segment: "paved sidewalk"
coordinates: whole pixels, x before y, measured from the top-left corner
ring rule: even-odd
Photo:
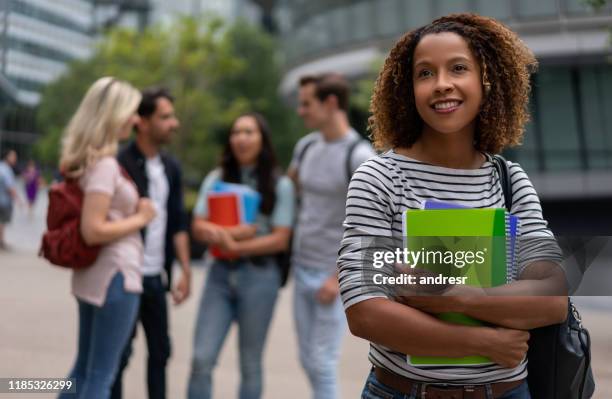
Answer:
[[[9,252],[0,252],[0,306],[2,318],[0,330],[0,377],[64,377],[71,366],[76,352],[76,304],[70,293],[70,272],[51,266],[35,256],[43,226],[44,201],[40,201],[32,219],[19,210],[8,233],[8,239],[14,248]],[[305,377],[299,365],[291,309],[291,286],[281,292],[271,330],[265,355],[265,398],[279,399],[284,398],[305,399],[311,396]],[[173,342],[173,355],[168,368],[169,382],[169,399],[185,397],[192,345],[193,328],[205,272],[201,267],[194,270],[193,295],[185,305],[171,308],[171,334]],[[608,298],[588,298],[581,307],[584,319],[592,334],[594,366],[598,384],[597,398],[612,398],[612,365],[609,361],[612,357],[612,300]],[[367,358],[368,344],[347,332],[343,347],[340,371],[342,398],[358,398],[369,368]],[[236,335],[233,329],[225,344],[214,378],[216,398],[235,398],[239,379]],[[145,351],[143,333],[139,331],[133,356],[124,381],[125,397],[131,399],[146,398],[145,375]],[[0,398],[50,398],[54,395],[16,395],[0,394]]]

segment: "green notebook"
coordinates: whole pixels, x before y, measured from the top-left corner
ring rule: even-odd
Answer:
[[[423,260],[418,267],[428,271],[434,276],[441,275],[448,277],[466,277],[466,285],[485,287],[501,286],[507,282],[506,251],[506,234],[507,212],[502,208],[488,208],[486,209],[452,209],[408,210],[403,213],[403,234],[405,247],[412,252],[420,251]],[[419,356],[409,356],[408,360],[411,365],[419,366],[430,365],[479,365],[492,363],[490,359],[482,356],[473,356],[458,358]],[[484,323],[465,315],[456,313],[445,313],[438,316],[441,320],[467,325],[483,325]]]

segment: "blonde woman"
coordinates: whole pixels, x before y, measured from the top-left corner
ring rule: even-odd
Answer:
[[[156,215],[152,203],[147,199],[140,199],[133,183],[124,177],[115,158],[118,147],[118,141],[127,138],[138,119],[136,112],[142,95],[128,83],[109,77],[105,77],[98,80],[90,87],[65,131],[62,146],[60,169],[67,177],[77,178],[84,193],[84,199],[81,220],[81,232],[85,242],[91,245],[102,245],[102,249],[95,263],[87,268],[74,271],[72,278],[72,291],[78,301],[79,321],[79,337],[77,358],[69,378],[76,378],[77,394],[62,394],[60,398],[106,399],[110,397],[110,392],[119,364],[122,352],[132,331],[137,314],[140,299],[143,246],[139,231]]]

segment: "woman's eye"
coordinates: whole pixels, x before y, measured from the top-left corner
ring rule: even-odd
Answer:
[[[418,78],[427,77],[431,76],[432,74],[430,70],[428,70],[424,69],[424,70],[419,71],[417,75]]]
[[[458,72],[462,72],[468,69],[467,68],[465,65],[460,64],[453,66],[453,71]]]

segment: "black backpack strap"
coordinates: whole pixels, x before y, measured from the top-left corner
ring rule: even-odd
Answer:
[[[347,150],[345,161],[345,173],[347,184],[349,183],[353,173],[352,166],[352,158],[353,154],[357,147],[363,140],[362,139],[358,139],[351,142]],[[299,172],[300,166],[304,158],[306,153],[310,147],[317,141],[313,139],[306,143],[299,153],[297,157],[297,165],[296,172],[299,177]]]
[[[506,159],[500,155],[497,154],[492,156],[492,161],[500,177],[500,183],[502,187],[506,210],[511,211],[513,201],[512,198],[512,185],[510,175],[510,171]]]
[[[296,173],[299,177],[299,170],[306,153],[311,146],[315,143],[316,139],[312,139],[305,144],[299,153],[297,157],[297,162]]]
[[[350,182],[353,172],[351,161],[352,161],[352,156],[356,148],[363,140],[361,139],[357,139],[350,144],[347,150],[347,152],[345,160],[345,175],[347,178],[347,184]]]

